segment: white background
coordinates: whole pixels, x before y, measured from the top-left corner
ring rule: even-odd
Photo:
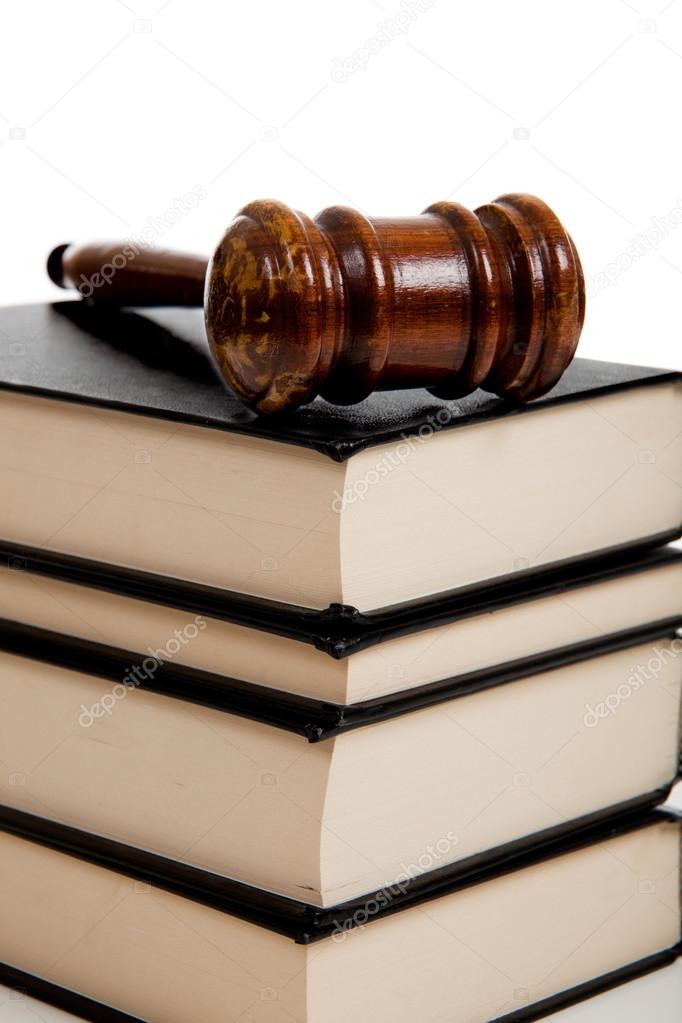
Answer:
[[[42,270],[47,250],[60,241],[137,236],[198,184],[208,196],[158,237],[163,244],[208,253],[237,210],[250,199],[273,196],[313,215],[328,204],[351,204],[373,214],[416,214],[433,201],[450,197],[474,207],[510,190],[534,191],[554,207],[573,235],[584,263],[591,296],[581,354],[679,368],[682,271],[682,192],[679,99],[682,82],[682,1],[578,0],[571,2],[418,0],[407,20],[400,0],[212,2],[208,0],[81,0],[4,3],[0,44],[1,302],[26,302],[58,295]]]
[[[682,0],[576,0],[550,3],[533,0],[420,1],[370,0],[222,3],[205,0],[98,0],[3,2],[0,41],[0,303],[13,304],[60,297],[44,274],[44,257],[54,244],[72,240],[138,238],[150,226],[162,245],[208,253],[236,211],[250,199],[272,196],[312,214],[331,204],[349,204],[375,215],[412,215],[436,200],[450,198],[475,207],[506,191],[533,191],[553,206],[575,238],[588,280],[588,312],[581,355],[680,368],[682,264],[682,152],[679,99],[682,82]],[[615,994],[555,1017],[563,1023],[638,1023],[646,1015],[660,1023],[680,1018],[682,970],[673,969],[636,985],[637,995]],[[13,1001],[0,989],[1,1023],[57,1018],[43,1005]],[[167,213],[197,185],[206,195],[188,214]]]

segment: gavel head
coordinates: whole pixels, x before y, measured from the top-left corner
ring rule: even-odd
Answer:
[[[264,415],[291,410],[320,395],[339,405],[359,402],[375,390],[421,386],[444,398],[460,397],[479,387],[515,401],[537,398],[555,385],[575,353],[584,317],[584,282],[579,259],[568,233],[545,202],[525,194],[508,194],[472,212],[455,203],[441,202],[412,218],[370,218],[343,206],[326,209],[314,220],[275,201],[256,201],[242,209],[219,243],[207,270],[205,298],[206,328],[213,353],[226,382],[252,407]]]

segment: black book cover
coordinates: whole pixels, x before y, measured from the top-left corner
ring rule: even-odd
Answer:
[[[0,539],[0,566],[88,587],[272,633],[309,644],[337,659],[396,637],[490,613],[521,603],[567,594],[578,588],[615,580],[682,561],[682,551],[672,547],[655,547],[678,536],[677,531],[668,536],[653,538],[625,552],[620,549],[548,567],[533,573],[520,572],[471,588],[447,592],[370,612],[362,612],[348,605],[334,604],[321,611],[173,578],[24,545]]]
[[[139,681],[138,689],[232,714],[301,735],[313,744],[351,730],[389,720],[434,705],[526,679],[533,676],[637,646],[676,637],[682,624],[682,617],[678,616],[566,646],[490,667],[454,676],[375,698],[345,705],[288,692],[193,667],[167,662],[158,666],[152,677]],[[18,622],[0,618],[0,650],[119,683],[138,656],[132,651],[86,639],[77,638]]]
[[[114,871],[248,921],[304,944],[322,940],[344,928],[367,924],[403,910],[577,850],[628,833],[665,822],[679,828],[682,816],[674,811],[654,808],[662,793],[658,791],[633,802],[514,843],[411,879],[387,900],[385,891],[372,893],[349,902],[323,909],[268,892],[223,877],[8,807],[0,806],[0,830]],[[502,1017],[490,1023],[527,1023],[671,963],[682,953],[682,946],[678,944]],[[5,963],[0,965],[0,982],[96,1023],[137,1023],[131,1016]]]
[[[43,305],[8,307],[0,310],[0,387],[246,434],[316,449],[338,462],[367,447],[417,434],[421,428],[449,429],[509,415],[525,415],[542,408],[632,387],[680,379],[681,374],[671,371],[580,359],[575,359],[557,386],[545,397],[526,405],[512,405],[481,390],[454,402],[441,401],[422,389],[376,393],[358,405],[340,408],[319,399],[287,416],[260,418],[246,408],[221,384],[209,356],[201,310],[177,309],[141,312],[98,307],[78,300]]]
[[[668,786],[581,818],[573,820],[415,876],[398,885],[380,889],[328,907],[320,907],[256,887],[210,871],[12,807],[0,804],[0,832],[5,832],[149,884],[258,925],[305,945],[330,937],[341,930],[362,926],[406,909],[583,848],[663,822],[680,827],[682,812],[658,806],[668,796]],[[369,904],[374,910],[363,916]]]

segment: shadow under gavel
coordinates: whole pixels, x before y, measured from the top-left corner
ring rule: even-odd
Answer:
[[[567,231],[545,202],[526,194],[508,194],[472,212],[459,204],[442,201],[431,206],[420,216],[408,218],[370,218],[349,208],[331,207],[312,219],[274,200],[255,201],[241,210],[221,239],[211,260],[187,254],[133,247],[129,244],[60,245],[48,258],[48,274],[58,286],[77,289],[83,297],[124,306],[203,306],[210,348],[225,382],[246,404],[262,414],[281,413],[311,401],[317,394],[340,406],[360,402],[375,390],[426,387],[439,398],[459,398],[479,387],[513,401],[530,401],[554,387],[574,355],[584,318],[584,280],[578,255]]]

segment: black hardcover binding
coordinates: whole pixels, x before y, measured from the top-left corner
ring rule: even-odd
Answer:
[[[599,584],[682,561],[682,549],[655,546],[677,538],[680,531],[649,538],[626,551],[620,548],[608,553],[577,559],[539,570],[516,573],[470,589],[462,589],[365,613],[347,605],[334,604],[323,610],[315,610],[163,576],[6,541],[0,539],[0,564],[15,570],[35,574],[264,631],[309,644],[337,659],[396,637],[490,613],[518,604],[568,593],[583,586]]]
[[[0,326],[12,345],[0,350],[0,387],[70,401],[123,410],[312,448],[339,462],[365,448],[417,434],[423,429],[449,429],[510,415],[523,415],[552,406],[638,386],[680,380],[679,372],[576,359],[550,394],[526,405],[511,404],[480,390],[458,401],[443,402],[421,389],[376,393],[356,406],[339,408],[319,399],[287,416],[261,418],[245,408],[220,382],[209,356],[202,311],[182,309],[136,311],[106,308],[77,300],[41,305],[9,307],[0,311]]]
[[[682,813],[656,808],[667,797],[671,785],[620,804],[503,845],[334,906],[322,908],[290,898],[110,839],[0,804],[0,830],[174,893],[288,937],[300,944],[308,944],[358,926],[363,926],[392,914],[564,854],[662,822],[682,823]]]
[[[500,1017],[491,1023],[531,1023],[553,1013],[569,1007],[587,999],[644,976],[654,971],[670,965],[682,954],[682,942],[670,949],[655,953],[639,961],[583,983],[536,1003]]]
[[[356,728],[388,720],[427,707],[521,680],[583,661],[659,640],[675,638],[682,623],[682,617],[676,617],[545,652],[496,666],[459,675],[357,703],[344,705],[292,693],[170,662],[160,664],[150,678],[139,680],[136,688],[233,714],[302,735],[310,742],[317,742]],[[120,683],[141,656],[134,652],[0,618],[0,650]]]

